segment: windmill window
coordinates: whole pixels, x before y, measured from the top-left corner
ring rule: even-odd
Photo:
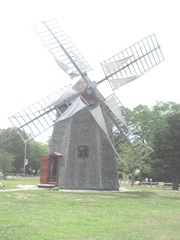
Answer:
[[[89,147],[86,145],[79,145],[78,148],[78,157],[81,158],[87,158],[89,154]]]

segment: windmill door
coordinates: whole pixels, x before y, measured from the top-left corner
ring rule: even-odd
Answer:
[[[58,161],[57,156],[51,156],[49,160],[49,183],[56,183],[57,181],[57,177],[58,173],[57,175],[58,170],[57,165],[58,167]]]
[[[59,169],[59,163],[61,155],[56,153],[53,153],[49,155],[49,177],[48,181],[49,185],[51,183],[57,185],[58,181]]]

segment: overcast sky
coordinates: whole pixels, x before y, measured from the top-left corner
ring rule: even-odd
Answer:
[[[94,71],[88,75],[93,80],[97,81],[105,77],[99,63],[103,61],[152,33],[155,33],[165,58],[165,61],[142,77],[127,85],[119,89],[116,93],[124,106],[132,108],[140,104],[152,106],[158,101],[172,101],[180,103],[179,84],[179,68],[180,42],[179,25],[180,21],[179,6],[179,1],[173,0],[106,0],[68,0],[64,1],[58,0],[8,0],[4,1],[0,1],[0,70],[1,87],[0,102],[1,117],[0,120],[0,128],[11,127],[7,117],[12,115],[58,89],[70,82],[70,80],[56,64],[54,60],[40,41],[36,35],[32,27],[35,24],[48,19],[55,18],[59,23],[85,58]],[[110,94],[110,89],[105,90],[105,86],[102,85],[100,90],[107,95]]]

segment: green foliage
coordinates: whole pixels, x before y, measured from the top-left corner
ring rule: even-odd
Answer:
[[[33,140],[32,140],[28,142],[27,143],[27,159],[29,160],[27,168],[29,169],[33,169],[37,171],[39,168],[40,170],[40,163],[41,157],[48,154],[48,145],[40,142],[37,142]]]
[[[13,155],[7,152],[3,149],[0,149],[0,172],[1,170],[4,174],[4,177],[6,177],[6,173],[9,171],[11,171],[12,167],[12,163],[14,162],[14,158]]]
[[[12,154],[15,160],[14,161],[12,165],[13,165],[13,172],[17,173],[21,173],[23,168],[25,151],[25,143],[22,139],[20,135],[20,134],[17,133],[17,129],[13,128],[9,128],[7,129],[1,129],[0,132],[0,149],[4,149],[7,153]],[[31,168],[36,170],[40,168],[40,160],[41,156],[49,154],[48,153],[48,145],[32,140],[31,140],[27,142],[27,149],[26,158],[29,159],[29,164],[26,168]],[[26,133],[21,131],[21,134],[25,140],[29,137]]]
[[[160,172],[162,176],[165,180],[169,180],[173,182],[173,188],[177,190],[178,188],[179,181],[180,177],[180,113],[170,113],[164,117],[164,123],[157,125],[153,143],[154,147],[154,162],[152,162],[153,169],[157,169],[155,173],[159,173]]]
[[[12,128],[7,128],[9,129],[1,129],[0,132],[0,148],[4,149],[7,152],[11,154],[13,154],[15,160],[13,164],[14,170],[18,171],[19,173],[20,167],[21,169],[23,165],[24,153],[24,144],[19,134],[18,135],[16,129]]]
[[[119,151],[120,157],[117,161],[118,170],[121,172],[122,172],[121,177],[122,178],[125,173],[125,176],[131,179],[132,186],[134,181],[134,180],[138,179],[139,181],[141,177],[148,176],[150,172],[150,166],[149,161],[150,157],[148,156],[147,156],[143,158],[143,155],[146,151],[145,147],[141,147],[143,148],[139,149],[138,154],[134,152],[134,148],[137,144],[136,141],[133,141],[130,146],[128,143],[124,143],[119,145],[120,150]]]
[[[172,102],[157,102],[157,104],[151,108],[143,105],[140,105],[134,108],[133,110],[127,109],[128,114],[127,121],[131,128],[139,138],[154,150],[154,154],[140,163],[135,167],[140,169],[142,178],[149,177],[153,178],[156,181],[172,181],[172,179],[176,174],[176,180],[177,178],[176,170],[180,172],[179,165],[180,155],[179,157],[180,145],[179,147],[180,139],[179,137],[180,133],[179,124],[180,104]],[[130,158],[129,154],[127,149],[122,156],[123,160],[127,164]],[[126,166],[122,167],[122,164],[119,170],[131,173],[131,169],[127,170]],[[133,166],[133,161],[130,165]]]
[[[135,107],[131,113],[132,117],[132,122],[135,128],[139,129],[139,132],[137,132],[137,136],[138,134],[142,140],[145,140],[150,146],[151,140],[151,133],[150,135],[152,128],[152,120],[151,122],[152,117],[152,113],[150,109],[146,106],[144,105],[140,105],[136,107]]]

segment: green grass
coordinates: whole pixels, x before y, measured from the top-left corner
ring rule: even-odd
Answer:
[[[14,189],[18,187],[18,185],[37,185],[39,182],[39,177],[18,177],[16,178],[10,178],[4,179],[0,179],[0,183],[3,183],[5,186],[6,187],[1,190],[11,189]]]
[[[133,190],[137,189],[141,191],[127,192],[123,193],[109,192],[62,192],[50,190],[34,190],[10,192],[0,192],[0,238],[8,240],[22,239],[25,240],[43,240],[48,239],[58,240],[65,239],[78,240],[87,239],[98,240],[102,239],[133,240],[180,240],[180,230],[179,226],[180,218],[180,191],[175,191],[163,189],[136,187],[132,187]],[[38,178],[23,179],[15,180],[11,179],[3,180],[8,188],[22,184],[34,184],[38,183]]]

